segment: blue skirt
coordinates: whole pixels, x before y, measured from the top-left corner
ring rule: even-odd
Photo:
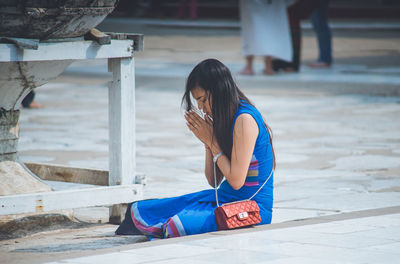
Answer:
[[[143,234],[152,237],[162,238],[175,237],[204,233],[218,230],[214,214],[216,206],[217,208],[214,189],[211,189],[170,198],[145,200],[136,202],[129,205],[123,222],[116,231],[116,234],[125,235],[130,235]],[[255,198],[260,208],[261,224],[270,224],[272,215],[272,196],[268,195],[263,195],[261,191]],[[250,198],[247,194],[245,198],[239,197],[230,192],[227,192],[220,188],[218,192],[219,204]]]

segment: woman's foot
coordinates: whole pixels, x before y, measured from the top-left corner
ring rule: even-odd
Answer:
[[[308,67],[316,69],[323,68],[328,68],[332,65],[324,62],[315,62],[313,63],[308,64]]]
[[[251,69],[246,67],[239,72],[238,73],[238,74],[243,75],[254,75],[254,73],[253,69]]]

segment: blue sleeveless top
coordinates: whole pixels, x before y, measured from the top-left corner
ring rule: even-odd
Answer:
[[[231,196],[235,200],[248,199],[256,192],[269,176],[273,166],[273,156],[269,132],[259,111],[253,106],[244,101],[241,101],[237,112],[235,116],[232,128],[232,132],[238,116],[245,113],[250,114],[257,123],[259,132],[256,141],[253,153],[245,181],[244,185],[238,190],[234,190],[226,180],[222,182],[218,190],[221,196]],[[264,206],[272,208],[273,192],[273,174],[261,190],[253,199],[259,203],[268,203]]]

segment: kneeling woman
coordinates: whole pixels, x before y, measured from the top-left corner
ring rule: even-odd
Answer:
[[[186,105],[186,114],[187,126],[193,133],[205,146],[205,175],[211,187],[216,187],[221,183],[218,189],[218,199],[220,204],[248,199],[255,194],[254,199],[260,208],[261,224],[270,224],[272,215],[273,195],[273,169],[275,165],[274,152],[268,126],[264,122],[262,116],[236,85],[228,68],[218,60],[208,59],[200,63],[193,69],[188,78],[182,102]],[[128,208],[124,221],[117,230],[115,234],[142,234],[152,237],[165,238],[204,233],[218,230],[214,214],[216,203],[216,197],[214,189],[210,189],[177,197],[161,199],[145,200],[132,203]],[[205,113],[203,118],[197,114],[191,98],[197,101],[198,108]],[[213,158],[215,156],[217,168],[215,181],[214,177]]]

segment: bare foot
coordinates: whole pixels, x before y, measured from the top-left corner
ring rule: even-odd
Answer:
[[[275,71],[273,69],[269,68],[270,69],[266,69],[262,72],[266,75],[270,75],[270,76],[275,74]]]
[[[299,70],[295,70],[297,69],[290,67],[286,67],[288,68],[283,68],[283,71],[287,73],[299,72],[297,71]]]
[[[29,106],[30,109],[40,109],[44,107],[42,104],[36,103],[34,100]]]
[[[245,68],[239,72],[238,73],[238,74],[243,75],[254,75],[254,71],[253,70],[248,68]]]
[[[316,69],[325,68],[329,68],[331,65],[327,63],[323,62],[316,62],[308,64],[308,67]]]

